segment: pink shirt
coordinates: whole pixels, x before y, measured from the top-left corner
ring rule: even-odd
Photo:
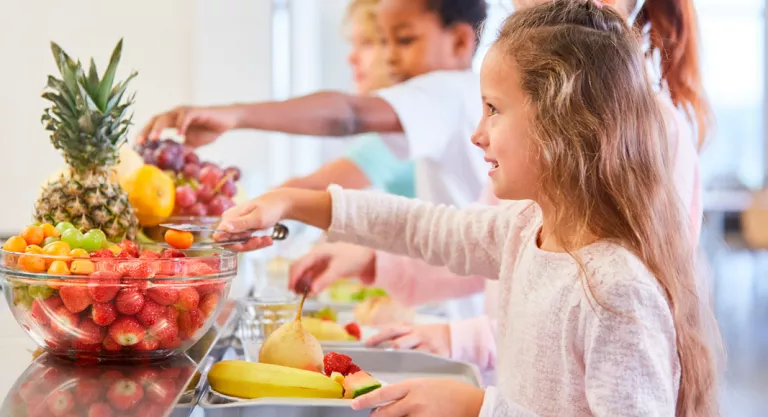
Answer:
[[[655,278],[635,255],[617,244],[602,240],[577,251],[590,278],[591,294],[584,290],[578,265],[569,254],[543,251],[537,247],[536,237],[542,225],[541,211],[530,201],[505,202],[495,207],[460,209],[375,193],[342,190],[332,185],[332,222],[328,234],[330,240],[341,240],[424,260],[434,265],[445,265],[456,274],[499,277],[497,386],[486,389],[480,416],[556,416],[561,417],[674,415],[680,375],[673,318],[662,289]]]
[[[479,276],[466,277],[450,273],[445,267],[432,266],[420,260],[379,251],[377,255],[377,265],[375,285],[384,288],[396,299],[408,305],[420,305],[468,295],[485,290],[486,296],[485,316],[450,322],[452,359],[474,362],[484,372],[494,368],[496,361],[495,324],[498,288],[496,283]],[[675,185],[692,222],[692,232],[697,242],[701,230],[702,210],[698,157],[695,145],[696,137],[683,113],[676,109],[666,93],[658,96],[674,146],[674,175]],[[497,204],[498,200],[487,186],[479,202],[486,204]]]

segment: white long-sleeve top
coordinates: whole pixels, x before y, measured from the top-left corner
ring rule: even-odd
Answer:
[[[615,243],[600,241],[577,251],[590,277],[591,293],[584,290],[577,263],[569,254],[542,251],[537,245],[537,237],[542,225],[541,211],[535,203],[528,201],[504,202],[500,206],[464,209],[440,206],[383,194],[344,190],[332,185],[333,216],[328,239],[345,241],[422,259],[432,264],[445,265],[458,274],[500,277],[497,338],[497,385],[486,389],[481,416],[573,416],[674,416],[680,375],[672,316],[662,290],[655,278],[635,255]]]

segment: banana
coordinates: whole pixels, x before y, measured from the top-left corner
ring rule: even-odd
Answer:
[[[343,392],[342,385],[320,373],[261,363],[231,360],[219,362],[213,365],[208,374],[208,382],[214,390],[223,394],[236,397],[251,399],[270,397],[330,398],[337,399],[342,398]]]

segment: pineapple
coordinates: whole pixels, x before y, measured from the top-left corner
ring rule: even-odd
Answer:
[[[126,133],[131,123],[132,115],[127,112],[134,100],[134,95],[125,95],[128,82],[137,75],[134,71],[125,81],[115,83],[115,75],[122,49],[122,39],[113,51],[107,70],[100,80],[93,58],[87,75],[79,61],[75,62],[55,43],[50,44],[62,79],[49,76],[46,90],[42,97],[51,102],[41,119],[47,131],[52,132],[50,138],[55,148],[61,150],[68,165],[68,170],[57,179],[49,182],[44,188],[35,206],[35,217],[37,221],[55,223],[67,221],[84,231],[96,228],[101,229],[112,242],[124,239],[135,239],[139,224],[126,194],[115,180],[114,167],[118,163],[120,147],[126,142]]]

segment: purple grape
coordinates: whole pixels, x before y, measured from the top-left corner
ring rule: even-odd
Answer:
[[[194,163],[186,163],[183,168],[182,172],[185,178],[198,180],[200,177],[200,166]]]
[[[208,214],[215,216],[219,216],[223,214],[226,210],[234,206],[232,200],[223,195],[218,195],[212,200],[208,204]]]
[[[186,208],[192,206],[196,201],[196,193],[191,187],[187,186],[180,186],[176,188],[175,203],[177,207]]]
[[[222,171],[218,168],[214,166],[204,166],[201,170],[199,178],[201,182],[210,185],[212,189],[213,187],[217,186],[222,177]]]
[[[236,195],[237,191],[236,185],[232,179],[228,179],[221,187],[219,190],[220,193],[230,198],[234,197]]]
[[[198,202],[189,207],[184,209],[183,213],[188,216],[194,216],[198,217],[207,216],[208,212],[206,206],[202,203]]]
[[[192,164],[199,165],[200,163],[200,158],[195,154],[194,150],[187,148],[184,152],[184,163],[187,164]]]
[[[170,170],[177,172],[181,170],[183,166],[183,161],[181,151],[171,147],[162,147],[154,150],[154,156],[158,167],[164,170]]]
[[[151,165],[155,165],[156,163],[155,157],[153,149],[146,148],[141,151],[141,153],[142,157],[145,164]]]
[[[235,167],[229,167],[225,169],[224,174],[225,175],[232,175],[232,180],[235,182],[239,181],[241,177],[241,171],[239,168]]]
[[[207,203],[211,201],[215,196],[215,192],[214,194],[213,189],[209,184],[201,183],[197,191],[197,197],[200,202]]]

